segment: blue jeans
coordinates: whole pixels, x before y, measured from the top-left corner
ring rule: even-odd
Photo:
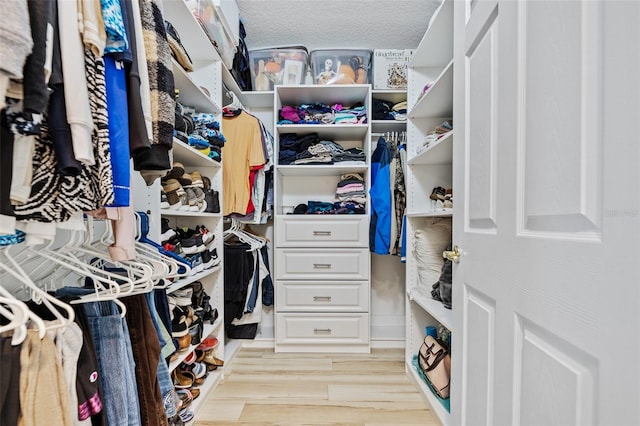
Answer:
[[[141,424],[134,361],[127,323],[120,317],[118,309],[113,302],[94,302],[85,304],[85,309],[93,338],[99,363],[99,372],[103,389],[105,406],[109,425],[120,426],[136,426]]]
[[[126,321],[120,317],[120,312],[115,303],[108,301],[103,302],[91,302],[82,304],[86,313],[89,326],[94,342],[103,392],[103,401],[109,426],[137,426],[141,424],[134,363],[130,338]],[[76,296],[93,293],[95,290],[76,287],[64,287],[56,291],[56,296]]]

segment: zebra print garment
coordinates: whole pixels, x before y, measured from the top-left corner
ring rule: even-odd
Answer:
[[[13,206],[17,220],[24,221],[51,222],[63,222],[68,220],[74,213],[96,209],[112,203],[114,199],[108,131],[108,117],[103,59],[94,55],[89,49],[85,49],[85,67],[89,91],[90,106],[94,124],[92,139],[96,161],[94,166],[83,165],[81,174],[77,176],[61,176],[56,169],[57,163],[46,120],[44,119],[41,134],[36,139],[33,163],[33,173],[31,194],[25,205]]]

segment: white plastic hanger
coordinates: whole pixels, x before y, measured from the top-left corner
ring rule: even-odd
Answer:
[[[13,330],[11,344],[14,346],[18,345],[23,342],[27,335],[27,322],[30,318],[30,311],[24,302],[18,300],[12,297],[8,297],[0,296],[0,315],[1,315],[10,320],[10,322],[4,326],[0,326],[0,333],[7,332]],[[42,334],[46,333],[43,321],[41,326]]]
[[[75,318],[75,313],[72,307],[56,298],[50,295],[35,284],[21,267],[10,254],[9,249],[10,245],[0,248],[0,252],[3,257],[3,261],[0,261],[0,269],[4,270],[31,290],[32,299],[36,302],[44,304],[51,312],[58,321],[53,322],[46,326],[40,317],[34,314],[29,316],[39,325],[40,333],[40,338],[44,337],[43,331],[64,327],[73,322]],[[62,311],[66,313],[65,317],[56,307],[62,308]]]

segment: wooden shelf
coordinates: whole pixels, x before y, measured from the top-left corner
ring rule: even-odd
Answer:
[[[279,134],[290,133],[302,134],[317,133],[320,138],[327,138],[334,141],[357,140],[362,140],[368,132],[369,128],[368,124],[284,124],[276,125],[276,130]]]
[[[444,0],[434,14],[422,39],[415,51],[412,60],[409,64],[411,68],[434,67],[441,67],[450,62],[453,57],[453,6],[454,0]]]
[[[368,167],[366,164],[360,165],[341,165],[338,163],[335,164],[327,165],[278,165],[277,170],[281,175],[294,176],[328,176],[341,175],[347,173],[366,173]]]
[[[429,386],[415,369],[412,362],[411,357],[407,357],[405,364],[405,369],[409,377],[417,387],[421,395],[426,401],[437,418],[442,425],[449,425],[451,416],[449,412],[434,394]],[[414,350],[417,351],[418,347]]]
[[[430,146],[409,159],[407,164],[412,165],[418,164],[419,165],[451,164],[453,160],[453,131],[451,131],[434,143],[430,144]]]
[[[452,310],[445,308],[441,302],[430,297],[425,296],[412,289],[408,291],[408,298],[419,306],[441,324],[445,326],[447,329],[452,330],[453,324],[453,315]]]
[[[212,159],[178,139],[174,138],[173,141],[173,149],[174,161],[178,161],[190,167],[212,167],[219,168],[221,167],[221,163]]]
[[[453,61],[450,61],[433,84],[418,100],[408,113],[408,117],[412,119],[418,118],[441,117],[451,117],[453,112]]]

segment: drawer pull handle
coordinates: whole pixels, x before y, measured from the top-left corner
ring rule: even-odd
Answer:
[[[322,264],[314,263],[313,265],[314,269],[329,269],[331,268],[331,264]]]
[[[333,331],[329,328],[323,329],[314,328],[314,333],[318,334],[319,333],[329,333],[329,334]]]
[[[331,231],[313,231],[313,235],[316,236],[331,236]]]
[[[332,297],[330,296],[314,296],[313,299],[315,301],[331,301]]]

